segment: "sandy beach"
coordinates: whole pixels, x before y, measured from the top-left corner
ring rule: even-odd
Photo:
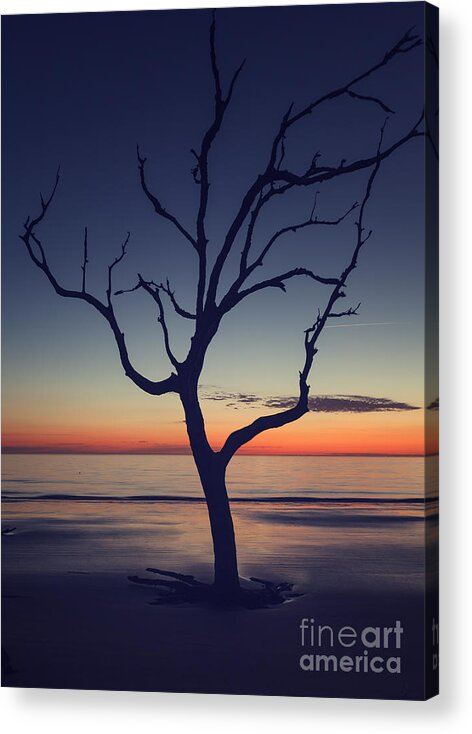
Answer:
[[[334,677],[338,696],[375,696],[391,698],[417,698],[422,696],[418,686],[407,685],[406,676],[300,671],[300,619],[314,615],[322,623],[337,625],[393,624],[395,618],[406,620],[404,665],[411,675],[416,666],[415,678],[422,679],[422,598],[411,593],[403,596],[361,595],[347,599],[345,593],[326,595],[313,592],[283,607],[257,611],[204,609],[196,607],[156,607],[146,603],[155,597],[155,591],[128,585],[120,575],[72,574],[55,577],[26,577],[19,582],[7,579],[4,583],[3,613],[4,623],[3,634],[15,673],[4,677],[3,685],[28,687],[230,693],[269,695],[332,696]]]
[[[233,503],[241,575],[293,582],[302,596],[281,606],[256,610],[210,608],[196,605],[153,606],[156,590],[127,582],[128,574],[146,575],[147,565],[193,574],[205,581],[211,580],[211,546],[205,504],[178,498],[174,501],[142,500],[145,480],[141,477],[131,501],[129,486],[120,487],[115,498],[95,481],[87,491],[88,475],[68,487],[48,476],[46,483],[15,482],[20,465],[23,480],[27,479],[25,462],[16,461],[5,481],[2,527],[17,528],[2,538],[3,574],[2,597],[2,640],[14,672],[3,671],[3,685],[29,687],[228,693],[271,695],[375,697],[416,699],[424,697],[423,622],[426,587],[423,544],[425,528],[424,503],[407,489],[386,491],[387,500],[373,498],[368,486],[363,496],[351,500],[329,497],[329,482],[341,482],[318,463],[318,492],[324,499],[268,499],[261,486],[258,491],[264,502],[245,495],[241,464],[239,481],[241,500]],[[393,627],[398,619],[403,628],[400,673],[329,670],[312,671],[300,669],[301,656],[311,651],[301,646],[300,625],[304,618],[337,630],[345,625],[359,631],[368,626]],[[351,649],[320,649],[315,652],[363,655],[365,647],[359,643]],[[387,472],[393,488],[405,467],[390,462]],[[433,507],[427,525],[429,543],[435,543],[436,527]],[[93,464],[80,458],[84,474]],[[345,465],[355,482],[353,461]],[[399,655],[392,649],[373,653]],[[368,465],[357,462],[365,477]],[[415,483],[412,462],[410,488]],[[56,469],[65,472],[62,458]]]

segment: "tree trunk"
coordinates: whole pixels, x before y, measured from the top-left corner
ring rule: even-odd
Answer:
[[[203,489],[206,498],[214,550],[214,586],[217,593],[224,599],[230,600],[237,597],[240,591],[236,546],[234,529],[225,481],[225,472],[217,460],[212,460],[200,475]]]
[[[198,399],[196,377],[182,381],[180,396],[184,409],[188,434],[193,456],[199,475],[206,500],[213,542],[214,556],[214,589],[222,599],[230,601],[238,597],[240,589],[234,529],[226,487],[225,478],[226,465],[218,454],[213,451],[207,439],[203,417]]]

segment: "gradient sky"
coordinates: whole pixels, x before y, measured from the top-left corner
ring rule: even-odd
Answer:
[[[177,396],[150,397],[124,377],[108,324],[87,304],[60,299],[30,261],[18,236],[27,214],[36,214],[40,191],[47,192],[60,162],[62,177],[57,196],[39,232],[56,276],[68,287],[80,286],[83,228],[89,229],[89,288],[104,296],[107,265],[117,254],[128,229],[131,233],[129,254],[116,273],[116,289],[133,287],[138,271],[155,282],[169,277],[184,307],[193,308],[196,277],[196,255],[168,224],[155,216],[139,187],[135,151],[137,141],[147,158],[150,185],[191,230],[194,226],[198,189],[191,176],[191,147],[197,147],[212,115],[213,90],[208,51],[208,10],[18,16],[3,17],[3,450],[186,452],[185,427]],[[246,448],[246,453],[422,453],[424,449],[424,147],[421,139],[411,142],[382,165],[366,215],[366,225],[374,231],[349,282],[347,305],[363,302],[358,318],[337,320],[323,333],[310,380],[313,395],[355,395],[381,397],[419,408],[415,410],[336,412],[313,412],[295,424],[264,434]],[[219,138],[211,154],[210,253],[214,254],[246,188],[265,163],[271,138],[291,100],[297,109],[376,62],[412,25],[422,34],[424,3],[386,4],[220,10],[217,16],[217,50],[224,85],[242,58],[248,58]],[[201,383],[210,440],[219,446],[229,431],[261,415],[265,398],[294,396],[303,353],[303,330],[312,323],[327,288],[297,279],[288,284],[287,293],[267,290],[248,299],[225,319],[208,355]],[[287,164],[298,169],[320,150],[320,165],[374,153],[385,113],[375,105],[344,99],[331,103],[294,129],[287,141]],[[325,275],[338,276],[354,246],[353,216],[340,227],[310,229],[279,241],[264,267],[266,277],[302,265]],[[386,145],[411,127],[423,108],[423,48],[396,57],[392,64],[356,88],[360,93],[380,96],[395,112],[387,122]],[[139,291],[116,298],[116,307],[136,367],[155,379],[169,374],[152,300]],[[312,191],[302,191],[269,209],[260,224],[255,244],[261,247],[278,227],[306,219],[314,200]],[[364,173],[319,187],[318,216],[335,219],[363,195]],[[189,336],[187,325],[168,314],[178,357],[184,355]],[[235,273],[229,260],[224,282]],[[262,399],[253,403],[243,400],[248,394]]]

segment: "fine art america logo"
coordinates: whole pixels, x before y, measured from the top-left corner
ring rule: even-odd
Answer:
[[[403,627],[398,619],[392,627],[369,626],[359,629],[352,626],[345,626],[338,628],[327,625],[315,624],[314,618],[302,618],[300,626],[300,640],[302,651],[299,664],[301,669],[308,672],[379,673],[401,674],[401,655]]]

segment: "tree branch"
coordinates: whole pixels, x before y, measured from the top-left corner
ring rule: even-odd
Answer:
[[[240,292],[236,296],[236,301],[235,305],[248,296],[260,290],[273,287],[278,288],[285,292],[286,290],[284,282],[294,277],[306,276],[317,282],[328,285],[335,285],[340,281],[336,278],[329,278],[317,275],[309,269],[298,267],[300,268],[295,268],[282,274],[257,283]]]
[[[116,257],[114,261],[109,265],[108,270],[108,285],[106,293],[108,305],[111,307],[112,303],[111,301],[112,291],[112,274],[115,267],[122,261],[126,254],[126,250],[130,237],[130,232],[128,232],[127,236],[122,245],[122,250],[120,255]]]
[[[343,162],[339,167],[318,169],[313,169],[313,164],[316,160],[316,155],[308,172],[300,176],[287,171],[280,170],[285,153],[284,141],[288,130],[301,120],[309,115],[323,103],[346,94],[361,101],[374,102],[385,110],[391,109],[378,98],[360,94],[351,88],[384,66],[401,53],[407,53],[422,43],[421,39],[409,29],[395,45],[385,54],[381,60],[344,85],[318,98],[296,114],[292,114],[293,104],[289,107],[282,120],[271,147],[270,158],[264,173],[259,175],[249,188],[243,198],[238,211],[229,228],[221,249],[217,257],[210,276],[206,303],[215,304],[220,276],[228,255],[245,220],[250,213],[255,201],[267,185],[273,186],[278,182],[285,182],[288,187],[281,187],[276,193],[283,194],[292,185],[312,185],[342,175],[370,167],[375,164],[376,157],[357,161],[345,166]],[[410,133],[399,140],[382,154],[384,158],[413,137],[422,134],[417,132],[418,122]],[[279,149],[282,145],[282,150],[279,158]]]
[[[347,317],[355,315],[358,315],[358,309],[359,309],[361,305],[360,301],[357,306],[354,308],[350,308],[344,311],[340,312],[331,312],[328,314],[328,318],[334,318]]]
[[[249,213],[253,202],[267,184],[273,185],[282,181],[285,185],[274,190],[265,196],[269,198],[274,195],[283,194],[294,186],[309,186],[375,166],[380,157],[381,161],[389,157],[393,152],[413,139],[425,135],[417,129],[425,117],[422,111],[420,118],[408,132],[384,150],[368,158],[357,160],[347,164],[344,160],[338,167],[325,167],[299,175],[286,170],[275,169],[256,180],[246,194],[237,215],[229,229],[223,246],[217,258],[211,274],[210,279],[207,298],[214,300],[223,266],[235,240],[236,236]],[[261,207],[257,207],[259,213]]]
[[[412,27],[402,37],[383,57],[381,60],[359,75],[346,84],[321,96],[316,100],[312,102],[299,112],[288,119],[283,131],[284,132],[300,120],[309,115],[318,107],[326,101],[330,101],[345,94],[357,99],[369,101],[373,101],[378,104],[387,112],[393,112],[382,102],[377,98],[370,97],[354,92],[351,88],[367,78],[386,65],[401,53],[405,53],[423,44],[421,38],[415,34],[411,35]]]
[[[221,106],[222,101],[222,94],[219,71],[216,56],[215,36],[216,30],[216,12],[215,8],[212,12],[212,21],[210,27],[210,57],[212,70],[215,86],[215,107]]]
[[[368,158],[358,160],[348,163],[344,160],[336,167],[323,166],[299,175],[287,170],[280,170],[274,171],[272,181],[273,183],[282,182],[289,186],[308,186],[330,180],[339,176],[348,174],[363,170],[375,166],[379,158],[382,161],[389,157],[394,151],[401,147],[414,138],[424,136],[424,132],[417,130],[424,119],[424,109],[416,122],[407,133],[397,140],[387,148]],[[284,191],[285,187],[281,189]]]
[[[84,252],[82,269],[83,273],[82,278],[82,292],[85,293],[86,291],[86,269],[88,262],[88,238],[87,227],[85,227],[84,234],[84,243],[83,248]]]
[[[157,287],[167,294],[177,314],[184,318],[191,320],[196,320],[196,314],[190,312],[180,306],[177,301],[175,297],[175,292],[171,290],[169,281],[167,278],[166,285],[160,283]]]
[[[151,203],[156,213],[161,217],[171,222],[174,226],[184,237],[198,251],[197,241],[185,228],[178,220],[177,218],[165,209],[158,198],[149,190],[146,179],[145,172],[145,166],[147,159],[141,156],[139,146],[137,146],[137,155],[139,171],[141,186],[146,196]]]
[[[231,433],[227,439],[219,454],[224,465],[226,466],[237,451],[243,446],[265,431],[281,427],[297,420],[308,412],[308,390],[309,386],[304,385],[300,376],[300,397],[296,405],[289,409],[270,415],[262,416],[258,418],[252,423]]]
[[[84,278],[85,274],[84,269],[87,257],[85,253],[82,280],[82,290],[64,288],[57,280],[49,267],[43,246],[36,233],[35,229],[43,220],[55,195],[59,181],[59,172],[58,170],[53,190],[46,201],[41,195],[41,213],[34,218],[28,217],[24,225],[24,232],[18,236],[24,243],[31,260],[45,275],[55,291],[59,296],[83,301],[95,308],[108,323],[113,333],[125,374],[139,387],[144,391],[153,395],[159,395],[179,391],[178,377],[173,373],[166,379],[158,381],[152,381],[140,374],[131,363],[127,349],[124,335],[119,328],[107,289],[107,303],[104,303],[93,295],[85,290]],[[124,256],[124,251],[109,267],[109,290],[112,270]],[[127,248],[124,244],[122,250]],[[35,250],[39,250],[39,256]]]
[[[303,222],[285,227],[278,230],[270,239],[257,258],[250,265],[246,265],[241,264],[240,271],[240,283],[244,282],[251,273],[257,268],[263,265],[263,261],[278,239],[288,233],[294,233],[305,228],[318,225],[333,226],[340,224],[359,204],[355,203],[342,215],[334,220],[322,220],[314,216],[315,206],[313,208],[309,218]]]
[[[181,366],[174,355],[171,348],[168,327],[166,321],[164,308],[158,287],[154,288],[142,278],[142,277],[138,272],[138,286],[144,289],[153,299],[157,305],[159,313],[158,322],[161,326],[163,334],[164,342],[166,353],[172,365],[178,370]]]
[[[207,266],[206,252],[208,243],[205,225],[208,204],[210,184],[208,166],[208,159],[211,147],[220,129],[228,106],[231,100],[235,85],[244,65],[244,60],[233,75],[226,98],[223,97],[219,70],[217,59],[215,38],[216,30],[216,11],[212,10],[212,22],[210,28],[210,57],[215,89],[215,98],[214,117],[210,126],[203,137],[199,154],[195,150],[191,150],[197,161],[197,167],[192,170],[195,182],[200,186],[200,199],[197,217],[197,246],[199,254],[199,274],[197,290],[197,316],[203,312],[206,286]]]
[[[319,310],[314,324],[305,330],[304,341],[305,359],[302,369],[299,374],[299,395],[297,403],[291,408],[283,410],[273,414],[260,417],[250,424],[231,433],[221,449],[219,454],[224,465],[228,464],[234,454],[244,445],[266,430],[281,427],[298,419],[308,412],[308,399],[310,387],[307,382],[314,358],[317,352],[316,344],[329,318],[356,315],[360,304],[354,309],[349,309],[344,312],[336,312],[332,310],[335,303],[341,298],[346,297],[343,289],[350,274],[355,269],[361,248],[369,238],[372,232],[364,234],[363,219],[366,206],[371,195],[373,183],[380,167],[382,159],[381,148],[385,126],[385,122],[381,129],[375,165],[369,177],[356,224],[356,242],[350,262],[337,280],[323,312]]]
[[[142,281],[156,289],[160,289],[167,294],[177,314],[184,318],[191,320],[195,320],[197,315],[182,308],[178,303],[175,297],[175,292],[171,290],[169,281],[167,278],[165,286],[163,283],[156,283],[152,280]],[[144,286],[138,281],[137,285],[129,289],[122,289],[115,292],[115,295],[121,295],[125,293],[133,292]]]
[[[347,93],[351,98],[356,99],[367,101],[371,101],[381,107],[381,109],[387,113],[394,114],[394,111],[385,104],[382,100],[378,98],[373,96],[363,95],[354,91],[349,89]]]
[[[265,196],[260,196],[251,216],[246,243],[241,255],[239,274],[220,303],[219,308],[222,313],[226,313],[238,304],[243,298],[252,293],[267,287],[277,287],[285,291],[284,281],[297,275],[306,275],[319,282],[327,284],[335,284],[337,279],[316,276],[312,271],[302,268],[297,268],[257,284],[241,292],[240,288],[247,279],[258,267],[262,266],[265,257],[278,239],[289,232],[295,233],[299,230],[315,225],[324,225],[331,226],[336,225],[343,221],[359,204],[355,203],[342,215],[334,220],[322,220],[315,216],[317,195],[308,220],[298,224],[290,225],[279,230],[272,236],[257,258],[248,266],[247,259],[252,242],[252,235],[256,219],[261,208],[268,199],[269,194]]]

